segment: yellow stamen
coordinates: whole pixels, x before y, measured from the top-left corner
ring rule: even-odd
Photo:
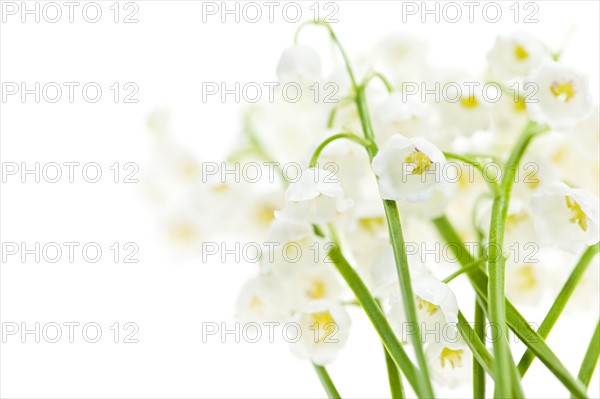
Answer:
[[[440,357],[441,365],[444,369],[447,361],[452,368],[453,369],[457,367],[462,367],[462,358],[463,350],[453,350],[445,347],[442,351]]]
[[[516,45],[515,48],[514,53],[517,59],[521,61],[526,59],[529,57],[529,53],[520,45]]]
[[[254,296],[251,301],[248,307],[251,310],[255,310],[260,307],[262,306],[262,302],[258,296]]]
[[[197,234],[196,228],[191,224],[187,223],[184,223],[173,226],[170,231],[170,236],[173,241],[181,243],[191,242],[196,236]]]
[[[532,289],[536,286],[536,280],[533,268],[529,265],[526,265],[519,268],[518,273],[519,281],[518,285],[519,289],[524,291]]]
[[[408,163],[416,164],[413,170],[412,169],[412,174],[418,174],[420,175],[431,168],[432,162],[430,158],[425,154],[416,148],[413,152],[405,158],[405,162]]]
[[[417,306],[419,310],[421,310],[425,309],[426,312],[431,316],[435,315],[439,309],[438,306],[431,303],[421,298],[417,298]]]
[[[565,196],[567,207],[571,210],[572,214],[571,218],[568,220],[572,223],[576,223],[580,226],[583,231],[587,231],[588,227],[587,218],[586,214],[583,211],[580,206],[573,198],[569,196]]]
[[[371,234],[374,234],[380,231],[385,225],[385,218],[381,217],[372,217],[370,218],[361,218],[358,222],[361,228],[365,230]]]
[[[559,83],[554,81],[550,87],[550,90],[554,96],[563,100],[567,102],[574,97],[575,91],[573,85],[571,81]]]
[[[466,108],[471,108],[469,109],[476,108],[478,105],[478,101],[474,96],[470,96],[468,97],[464,97],[460,99],[460,104]]]
[[[306,293],[309,298],[314,300],[324,298],[327,292],[325,283],[321,280],[314,279],[311,286]]]
[[[324,329],[325,331],[324,335],[319,334],[319,342],[325,341],[328,337],[336,331],[336,327],[332,324],[335,324],[335,321],[329,311],[324,311],[326,312],[321,312],[313,313],[312,316],[314,323],[316,323],[316,327],[319,329]]]

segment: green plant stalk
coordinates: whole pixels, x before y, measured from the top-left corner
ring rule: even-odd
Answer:
[[[474,268],[478,268],[482,264],[486,262],[488,258],[482,258],[467,265],[462,267],[461,268],[444,279],[442,281],[447,284],[457,277],[465,273]]]
[[[405,395],[403,386],[402,382],[402,378],[396,365],[393,359],[390,355],[384,345],[384,350],[386,365],[388,376],[389,383],[391,396],[392,399],[404,399]]]
[[[552,352],[543,339],[531,326],[512,304],[511,302],[505,299],[507,320],[508,325],[515,334],[542,362],[575,397],[582,398],[587,397],[586,390],[583,385],[572,376],[556,355]],[[445,215],[432,221],[443,239],[448,243],[455,244],[449,246],[461,264],[467,265],[473,261],[473,257],[468,251],[458,234]],[[487,288],[488,284],[488,278],[485,272],[475,267],[466,273],[476,292],[480,306],[485,310],[488,304]]]
[[[600,356],[600,320],[596,327],[595,331],[591,340],[589,344],[583,360],[578,374],[578,379],[583,383],[586,388],[588,387],[593,374],[595,368]]]
[[[506,313],[504,289],[505,281],[505,264],[506,258],[503,253],[506,216],[508,211],[511,193],[516,173],[521,159],[528,145],[539,130],[538,125],[531,122],[526,126],[509,157],[503,169],[503,175],[498,192],[494,198],[489,232],[488,267],[489,278],[488,291],[488,316],[491,323],[496,326],[491,333],[493,344],[495,363],[494,367],[497,374],[497,380],[495,386],[495,394],[499,397],[509,397],[513,388],[513,371],[514,363],[508,342],[508,330],[506,322]]]
[[[366,148],[369,145],[362,138],[352,133],[348,132],[342,132],[344,133],[339,133],[331,136],[326,139],[321,143],[318,146],[314,152],[311,158],[309,166],[311,168],[315,167],[319,157],[321,153],[327,145],[336,140],[341,139],[347,139],[355,142],[361,145]]]
[[[486,390],[486,379],[483,367],[477,362],[473,362],[473,398],[485,398]],[[480,341],[484,342],[485,338],[485,314],[483,309],[476,301],[475,305],[474,320],[474,331],[477,337]]]
[[[475,331],[471,327],[463,314],[459,310],[457,327],[464,341],[470,349],[473,355],[475,361],[474,364],[478,364],[480,366],[481,370],[487,372],[490,376],[494,377],[492,366],[493,362],[493,358]]]
[[[538,330],[539,335],[546,339],[563,311],[567,303],[593,258],[600,250],[600,242],[587,248],[582,255],[562,288],[540,326]],[[518,369],[521,376],[524,376],[535,358],[534,354],[528,349],[523,355],[518,365]]]
[[[433,397],[421,381],[422,377],[419,370],[413,365],[389,323],[386,317],[364,283],[353,268],[344,257],[339,248],[334,246],[328,252],[328,256],[331,260],[354,294],[375,328],[388,352],[398,367],[406,377],[408,382],[419,397]]]
[[[314,368],[320,380],[322,385],[326,392],[329,399],[340,399],[341,397],[336,388],[327,371],[325,367],[317,365],[313,363]]]
[[[469,157],[449,152],[443,152],[446,158],[458,160],[463,162],[474,167],[483,177],[485,182],[489,185],[495,195],[499,194],[499,187],[497,182],[493,180],[489,179],[483,167],[480,163],[473,159]]]
[[[414,334],[411,335],[411,339],[420,369],[422,377],[421,381],[427,382],[424,385],[429,397],[433,397],[433,393],[430,382],[429,374],[422,343],[415,302],[415,296],[412,287],[408,265],[408,261],[404,245],[404,240],[402,232],[400,218],[396,202],[389,200],[384,200],[384,207],[387,219],[391,243],[393,248],[396,266],[399,279],[401,293],[408,322],[415,327]]]
[[[399,214],[395,201],[383,200],[391,241],[394,252],[404,304],[408,322],[416,327],[416,334],[411,336],[420,372],[417,380],[420,387],[418,391],[420,397],[434,397],[420,334],[414,299],[402,233]],[[371,161],[378,151],[367,104],[364,86],[358,84],[348,56],[330,25],[323,21],[308,21],[297,29],[295,37],[296,44],[300,30],[306,24],[322,25],[328,30],[331,38],[342,56],[355,93],[355,101],[358,111],[365,139],[368,143],[367,150]]]

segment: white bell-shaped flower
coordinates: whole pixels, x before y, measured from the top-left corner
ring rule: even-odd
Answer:
[[[434,382],[441,387],[452,389],[469,383],[472,369],[472,353],[466,345],[460,340],[454,343],[442,342],[431,342],[426,349],[425,354],[428,361],[430,373]]]
[[[521,78],[527,75],[545,61],[550,60],[550,55],[541,42],[536,38],[531,35],[524,32],[516,32],[505,36],[499,36],[496,40],[494,46],[489,52],[487,56],[493,78],[503,80],[507,80],[517,78]]]
[[[600,212],[598,198],[583,189],[574,189],[561,182],[554,182],[542,188],[532,196],[532,212],[534,216],[535,229],[541,242],[564,250],[573,253],[578,251],[584,246],[594,245],[600,240],[599,225]]]
[[[435,145],[422,138],[409,138],[396,134],[389,139],[382,150],[373,158],[372,167],[375,173],[379,178],[379,190],[382,198],[392,200],[406,200],[412,202],[423,202],[428,200],[437,184],[443,180],[443,167],[445,163],[445,156]]]
[[[587,76],[570,67],[554,62],[544,64],[533,73],[526,81],[534,84],[538,91],[531,99],[526,101],[527,109],[531,119],[541,124],[548,124],[552,129],[562,130],[571,128],[589,116],[593,110],[593,100],[589,88],[589,80]]]
[[[303,171],[299,180],[290,184],[286,191],[286,202],[283,210],[275,213],[276,217],[280,219],[286,219],[299,222],[316,223],[325,223],[333,221],[339,214],[349,209],[352,204],[350,200],[345,199],[343,190],[338,178],[332,171],[318,168],[310,168]]]
[[[291,343],[292,352],[301,358],[309,359],[314,363],[318,365],[325,365],[332,362],[336,357],[340,349],[344,347],[348,338],[351,321],[345,309],[339,304],[332,302],[319,300],[311,302],[295,315],[293,322],[297,327],[300,336],[297,335],[285,338]],[[290,331],[290,335],[292,335],[293,328],[289,328],[285,331]]]
[[[319,56],[315,49],[309,46],[295,45],[284,50],[277,66],[277,75],[281,84],[296,83],[302,86],[306,86],[320,80],[321,70],[321,61]]]

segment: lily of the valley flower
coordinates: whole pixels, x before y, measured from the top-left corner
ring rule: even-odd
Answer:
[[[488,54],[488,60],[493,78],[504,80],[523,77],[529,74],[532,70],[536,68],[543,62],[550,59],[550,56],[541,42],[534,37],[524,32],[516,32],[506,36],[499,36],[496,40],[495,44]]]
[[[314,363],[318,365],[324,365],[332,362],[336,357],[340,349],[344,347],[347,341],[351,322],[347,313],[341,305],[333,302],[320,300],[308,303],[305,307],[296,314],[293,320],[299,328],[299,339],[294,330],[289,328],[291,337],[286,337],[291,343],[292,352],[300,357],[309,359]]]
[[[581,189],[574,189],[561,182],[554,182],[536,192],[532,197],[532,209],[536,231],[542,242],[573,253],[581,249],[581,245],[593,245],[599,241],[599,223],[600,215],[598,199],[588,192]]]
[[[280,280],[275,276],[267,274],[260,274],[246,282],[241,291],[236,304],[236,318],[246,322],[283,321],[288,317],[289,302],[286,293],[282,288]]]
[[[391,137],[380,152],[373,159],[372,166],[375,173],[379,178],[379,190],[383,199],[396,200],[406,200],[412,202],[423,202],[428,200],[437,184],[441,182],[442,176],[442,169],[445,162],[445,155],[434,145],[423,138],[409,138],[396,134]]]
[[[455,343],[431,342],[426,349],[426,355],[433,380],[440,386],[446,387],[451,389],[468,383],[470,374],[472,369],[472,354],[468,348],[461,340]]]
[[[447,341],[451,342],[457,339],[458,333],[456,326],[458,319],[458,306],[456,296],[447,284],[443,283],[427,273],[425,273],[411,278],[415,295],[416,308],[421,338],[424,342],[434,342]],[[409,325],[406,320],[403,301],[399,292],[394,292],[390,297],[390,309],[388,315],[391,325],[400,336],[401,341],[407,342],[410,334],[414,333],[414,327]]]
[[[321,71],[321,63],[319,55],[314,48],[300,45],[295,45],[286,49],[282,54],[277,67],[277,73],[280,83],[284,84],[289,83],[296,83],[302,86],[311,84],[320,79]]]
[[[290,184],[286,191],[286,201],[284,209],[275,213],[277,218],[310,223],[324,223],[329,222],[336,218],[339,214],[349,209],[352,202],[344,198],[344,192],[334,172],[318,168],[310,168],[303,171],[300,179],[296,182]]]
[[[588,77],[572,68],[552,61],[543,65],[532,73],[531,77],[527,79],[539,90],[530,101],[526,101],[527,109],[532,120],[542,124],[547,124],[552,128],[559,130],[571,128],[588,116],[593,111],[593,100],[589,88]]]

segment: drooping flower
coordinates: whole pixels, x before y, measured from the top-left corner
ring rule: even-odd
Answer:
[[[531,197],[532,209],[536,231],[542,243],[548,244],[572,253],[579,251],[583,245],[592,245],[598,242],[600,238],[599,227],[600,212],[598,199],[588,192],[581,189],[574,189],[561,182],[554,182],[542,188]]]
[[[268,274],[260,274],[246,282],[242,288],[236,303],[236,318],[244,322],[269,322],[286,320],[289,316],[289,303],[287,293],[282,288],[281,282],[276,276]]]
[[[443,342],[431,342],[426,349],[426,353],[432,378],[439,386],[445,387],[451,389],[468,383],[470,378],[472,367],[472,353],[462,340],[453,343]]]
[[[433,144],[423,138],[409,138],[396,134],[389,139],[382,150],[374,158],[372,164],[373,170],[379,178],[379,190],[382,198],[393,200],[406,200],[412,202],[423,202],[429,199],[435,186],[440,183],[443,177],[442,170],[445,160],[443,153]]]
[[[309,359],[314,363],[318,365],[324,365],[332,362],[336,357],[340,349],[344,347],[348,339],[350,325],[351,321],[345,309],[340,305],[334,302],[318,300],[309,303],[294,316],[293,321],[299,330],[300,337],[298,338],[295,332],[290,332],[291,337],[286,337],[287,340],[291,342],[291,348],[293,353],[302,358]],[[294,329],[290,328],[287,330],[291,331]]]
[[[284,50],[277,66],[277,75],[281,84],[292,83],[296,83],[305,87],[321,79],[321,61],[319,56],[315,49],[309,46],[295,45]]]
[[[341,213],[349,209],[352,202],[344,198],[344,192],[338,179],[333,171],[317,168],[310,168],[303,171],[299,180],[290,184],[286,191],[286,202],[283,210],[276,212],[276,217],[282,219],[287,219],[300,222],[319,223],[324,223],[332,221]]]
[[[562,130],[571,128],[589,116],[593,109],[593,100],[589,88],[589,81],[587,76],[570,67],[554,62],[544,64],[532,73],[525,83],[532,82],[538,91],[531,99],[526,101],[527,109],[531,119],[541,124],[548,124],[552,129]]]
[[[524,32],[517,32],[504,36],[499,36],[496,40],[494,46],[489,52],[487,56],[493,79],[507,80],[517,78],[521,78],[527,75],[534,69],[538,67],[541,63],[550,59],[550,55],[541,42],[536,38],[531,35]]]

